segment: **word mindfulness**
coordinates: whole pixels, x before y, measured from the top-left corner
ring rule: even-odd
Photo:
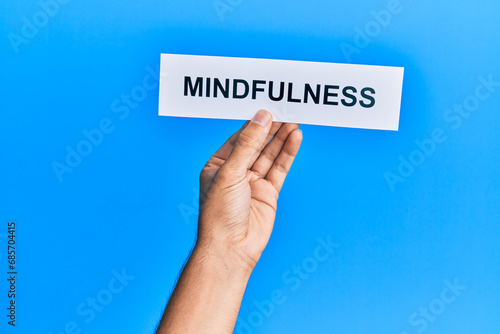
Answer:
[[[261,96],[271,101],[278,102],[283,101],[291,103],[318,104],[337,106],[340,104],[346,107],[353,107],[358,104],[364,108],[372,108],[376,102],[376,92],[374,88],[370,87],[361,87],[306,83],[302,86],[292,82],[257,80],[231,79],[227,78],[221,79],[217,78],[184,76],[184,97],[196,97],[220,99],[250,99],[255,100]]]

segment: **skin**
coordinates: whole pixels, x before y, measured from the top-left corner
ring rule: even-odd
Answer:
[[[234,328],[246,285],[253,270],[269,240],[275,220],[278,196],[287,174],[300,147],[302,136],[297,124],[273,122],[270,112],[261,110],[237,132],[232,135],[227,141],[209,160],[200,174],[200,210],[197,242],[173,292],[157,330],[157,334],[186,333],[233,333]]]

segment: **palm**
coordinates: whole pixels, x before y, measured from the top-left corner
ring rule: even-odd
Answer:
[[[253,258],[258,256],[257,252],[264,249],[270,237],[273,228],[277,207],[278,192],[277,191],[270,182],[253,174],[252,178],[256,178],[254,181],[250,181],[251,196],[250,205],[250,219],[249,219],[247,232],[248,252],[251,253]],[[254,244],[254,248],[250,246]]]

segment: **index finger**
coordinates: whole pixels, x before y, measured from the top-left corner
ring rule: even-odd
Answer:
[[[227,160],[241,131],[248,125],[249,121],[246,121],[240,129],[236,132],[232,134],[229,138],[212,156],[223,160]],[[270,132],[267,137],[266,144],[267,144],[280,128],[283,122],[273,122]],[[258,153],[254,158],[255,160],[258,156]]]

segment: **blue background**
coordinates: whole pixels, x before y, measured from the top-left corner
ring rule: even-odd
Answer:
[[[445,120],[446,110],[474,95],[480,76],[500,81],[500,1],[461,1],[401,0],[402,11],[348,59],[339,46],[344,42],[355,46],[356,27],[363,29],[374,19],[371,12],[387,9],[388,1],[232,1],[231,10],[219,16],[212,1],[68,1],[44,22],[39,3],[32,1],[1,2],[0,8],[0,64],[1,220],[0,241],[2,274],[7,270],[5,256],[7,221],[17,221],[18,272],[17,327],[7,329],[5,313],[7,283],[1,278],[2,333],[65,333],[65,326],[73,320],[82,333],[152,333],[195,237],[198,175],[207,158],[243,123],[239,121],[158,117],[158,91],[156,87],[125,116],[111,106],[121,95],[140,90],[144,78],[159,65],[160,53],[233,56],[405,66],[400,128],[398,132],[311,126],[303,126],[304,143],[281,194],[275,228],[269,244],[251,278],[241,308],[239,326],[246,321],[252,333],[414,333],[500,333],[500,192],[499,87],[458,125]],[[397,174],[401,156],[406,159],[418,148],[414,141],[430,138],[434,129],[443,129],[446,139],[392,190],[384,176],[387,171]],[[103,118],[112,121],[112,128],[81,162],[59,180],[53,168],[54,162],[65,163],[68,147],[73,150],[86,139],[82,131],[96,129]],[[323,262],[293,291],[282,275],[314,254],[318,238],[328,238],[340,245],[329,259]],[[87,323],[76,308],[106,289],[116,269],[136,277]],[[447,279],[468,287],[424,328],[410,323],[409,316],[439,299]],[[253,303],[268,300],[274,289],[282,289],[286,300],[265,317]],[[15,48],[9,40],[36,16],[39,30]]]

